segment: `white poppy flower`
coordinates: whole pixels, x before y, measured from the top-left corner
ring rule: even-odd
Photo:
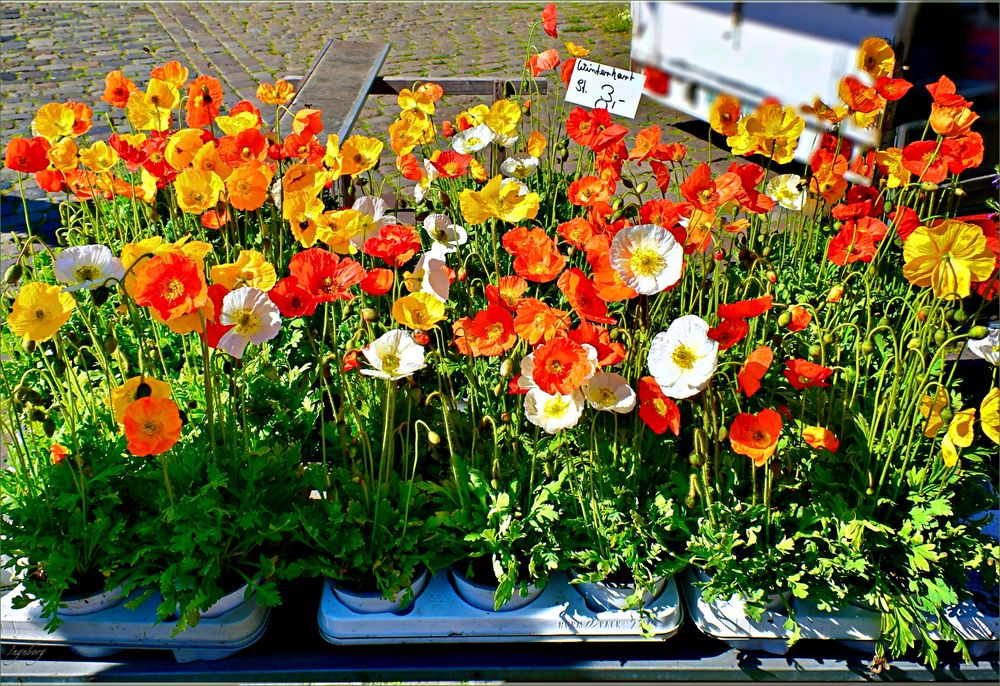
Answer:
[[[431,294],[443,302],[447,302],[450,292],[450,285],[449,272],[446,262],[447,252],[445,246],[435,242],[429,250],[423,253],[419,259],[412,273],[407,276],[406,284],[410,292],[422,292]]]
[[[1000,365],[1000,329],[991,329],[985,338],[974,340],[970,339],[967,343],[969,351],[975,355],[995,366]]]
[[[395,380],[409,376],[425,366],[424,348],[415,342],[409,332],[397,328],[386,333],[360,350],[372,368],[360,370],[362,374],[384,379]]]
[[[766,195],[784,208],[800,212],[804,207],[807,199],[807,193],[803,187],[802,178],[794,174],[784,174],[773,177],[767,184],[765,190]]]
[[[357,199],[351,207],[361,215],[359,230],[351,239],[353,244],[360,249],[368,239],[376,236],[382,226],[396,223],[396,217],[385,214],[386,204],[382,198],[373,196],[364,196]]]
[[[454,224],[447,215],[439,214],[429,214],[423,222],[424,230],[437,245],[441,245],[447,253],[455,252],[457,247],[466,243],[468,239],[468,233],[464,227]]]
[[[489,145],[495,139],[495,134],[484,123],[460,132],[455,135],[452,140],[452,149],[461,154],[472,154],[481,150]]]
[[[122,281],[125,271],[120,259],[116,257],[107,246],[96,244],[64,248],[58,255],[53,266],[55,278],[68,286],[64,290],[70,292],[86,289],[91,290],[103,285],[109,280]]]
[[[526,153],[519,153],[508,158],[501,163],[500,169],[502,174],[506,176],[518,179],[524,179],[534,174],[539,166],[539,159]]]
[[[512,147],[517,142],[518,138],[517,134],[502,135],[504,134],[495,134],[494,142],[496,143],[501,147],[506,149]]]
[[[648,224],[625,228],[618,232],[613,239],[610,250],[610,262],[625,284],[641,294],[650,295],[660,292],[678,282],[681,276],[683,261],[683,248],[667,230],[654,224]]]
[[[619,413],[628,413],[634,408],[636,400],[636,393],[628,384],[624,377],[617,373],[597,372],[583,387],[583,392],[590,406],[598,411],[613,411]]]
[[[673,321],[666,331],[656,335],[651,343],[648,355],[648,364],[650,372],[666,396],[675,399],[688,398],[703,390],[717,367],[718,342],[708,337],[709,325],[697,315],[685,315]]]
[[[548,394],[538,387],[530,389],[525,396],[524,404],[525,416],[530,422],[544,429],[547,433],[554,434],[562,429],[573,427],[578,423],[584,407],[584,398],[582,392],[578,390],[569,395],[555,394]]]
[[[249,342],[260,344],[277,336],[282,324],[279,310],[264,291],[251,287],[242,287],[232,291],[225,296],[219,322],[233,327],[220,338],[217,347],[224,350],[237,359],[241,359]]]
[[[437,179],[440,175],[439,169],[432,163],[430,159],[424,159],[423,163],[425,174],[425,178],[428,184]]]

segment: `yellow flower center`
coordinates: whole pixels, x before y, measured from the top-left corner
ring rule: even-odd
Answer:
[[[163,297],[168,301],[172,302],[180,298],[184,291],[184,285],[180,280],[175,278],[170,280],[165,286],[163,292]]]
[[[245,336],[250,336],[255,334],[259,331],[261,324],[260,318],[250,309],[240,309],[233,313],[231,318],[234,323],[234,327],[239,334]]]
[[[611,407],[617,403],[617,398],[614,392],[609,388],[603,387],[605,388],[600,388],[592,394],[591,399],[597,404],[603,407]]]
[[[667,410],[667,406],[665,402],[660,398],[655,398],[652,402],[654,409],[658,415],[662,416],[666,414]]]
[[[650,247],[643,246],[636,249],[633,253],[630,261],[633,273],[638,276],[643,277],[649,277],[658,274],[665,266],[665,258],[654,249]]]
[[[401,363],[399,356],[393,353],[382,353],[380,356],[382,366],[382,370],[391,374],[397,371]]]
[[[97,278],[100,274],[100,269],[94,265],[82,265],[74,273],[75,278],[79,281],[88,281]]]
[[[695,354],[690,348],[683,344],[674,349],[672,356],[673,363],[684,370],[688,370],[692,369],[697,358]]]
[[[555,396],[546,401],[543,407],[543,411],[546,416],[557,419],[566,414],[569,409],[569,403],[559,396]]]
[[[495,341],[500,338],[504,331],[504,325],[498,322],[491,325],[487,330],[487,338],[491,341]]]

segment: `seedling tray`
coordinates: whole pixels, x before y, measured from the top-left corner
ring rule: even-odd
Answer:
[[[783,626],[788,616],[776,611],[765,611],[758,622],[746,616],[743,600],[736,598],[706,602],[692,574],[686,571],[681,582],[682,593],[692,620],[702,633],[722,641],[735,648],[748,651],[760,651],[775,655],[784,655],[790,649],[787,642],[792,633]],[[836,612],[820,612],[814,603],[793,598],[791,602],[800,630],[800,639],[836,640],[848,647],[871,651],[881,631],[879,614],[853,606],[848,606]],[[949,622],[966,642],[971,655],[978,658],[997,651],[998,619],[987,615],[973,602],[965,601],[946,614]],[[941,638],[933,631],[931,635],[934,639]]]
[[[572,587],[564,573],[553,576],[539,597],[521,609],[503,612],[482,611],[469,605],[457,595],[447,574],[441,573],[434,576],[410,609],[403,613],[357,614],[338,601],[327,582],[323,584],[318,620],[321,637],[330,643],[351,645],[468,642],[512,642],[647,641],[641,636],[639,612],[634,611],[594,612],[588,608],[582,596]],[[676,583],[672,578],[660,596],[648,605],[655,638],[670,639],[679,629],[684,616]]]
[[[0,639],[5,644],[27,644],[37,646],[65,646],[82,656],[90,658],[104,657],[124,649],[155,649],[170,650],[178,663],[198,660],[218,660],[232,655],[256,642],[265,631],[270,610],[258,605],[256,597],[252,597],[229,612],[212,619],[202,619],[196,627],[191,627],[175,636],[170,636],[176,625],[173,621],[157,623],[156,608],[160,600],[155,594],[132,611],[121,605],[85,615],[66,616],[54,633],[47,632],[39,603],[34,602],[20,609],[13,609],[12,602],[21,589],[16,589],[0,599]]]

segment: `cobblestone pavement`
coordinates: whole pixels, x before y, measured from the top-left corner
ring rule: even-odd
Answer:
[[[213,3],[3,3],[0,9],[0,143],[4,146],[11,137],[30,135],[30,121],[39,106],[48,102],[83,101],[95,109],[95,124],[90,136],[105,138],[111,132],[105,117],[109,107],[100,101],[106,73],[119,68],[142,87],[153,67],[177,59],[190,68],[193,76],[205,72],[221,79],[228,105],[245,98],[253,101],[258,82],[305,72],[329,38],[385,42],[392,45],[383,76],[446,77],[520,74],[531,25],[538,21],[544,3],[349,2]],[[626,2],[559,3],[559,40],[551,39],[537,28],[531,43],[541,51],[555,46],[565,55],[564,40],[591,48],[591,59],[628,68],[630,36]],[[355,131],[384,136],[396,109],[393,97],[370,97]],[[667,125],[687,119],[678,113],[644,102],[633,125],[638,128],[654,121]],[[10,172],[0,172],[0,194],[17,192]],[[29,198],[43,197],[30,178],[24,186]],[[667,129],[670,139],[685,142],[691,137],[676,129]],[[552,97],[562,97],[562,85],[552,76]]]

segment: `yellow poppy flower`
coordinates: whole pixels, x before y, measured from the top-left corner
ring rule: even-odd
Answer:
[[[171,397],[171,389],[169,384],[149,377],[136,376],[130,378],[123,384],[111,390],[110,403],[115,421],[119,424],[123,423],[126,408],[133,402],[138,399],[137,394],[141,383],[148,387],[148,397],[167,398]],[[143,397],[147,397],[144,387]]]
[[[992,274],[994,266],[994,258],[980,227],[949,218],[934,228],[923,226],[917,227],[904,244],[904,276],[911,284],[921,287],[932,286],[935,297],[945,300],[963,298],[969,295],[971,281],[985,281]]]
[[[177,61],[171,61],[152,70],[151,77],[168,83],[178,90],[186,84],[190,70]]]
[[[212,266],[210,272],[213,283],[222,285],[231,290],[239,287],[246,286],[257,288],[263,291],[268,291],[273,288],[277,280],[275,267],[265,257],[262,253],[254,250],[241,250],[236,262]]]
[[[223,133],[229,136],[235,136],[245,130],[256,128],[258,124],[257,115],[253,112],[240,112],[239,114],[231,116],[219,116],[213,121]]]
[[[31,124],[31,129],[34,135],[43,137],[52,142],[67,136],[74,136],[75,115],[72,109],[63,104],[55,103],[49,103],[39,108]]]
[[[483,123],[484,117],[488,114],[490,110],[488,106],[484,104],[480,104],[460,113],[456,117],[456,121],[460,121],[463,117],[467,120],[470,126],[476,126]]]
[[[519,105],[514,101],[507,99],[495,101],[487,114],[483,117],[483,121],[489,129],[499,136],[509,136],[515,131],[521,118],[521,110]]]
[[[886,187],[891,189],[904,186],[910,182],[911,176],[911,172],[902,166],[902,151],[900,148],[890,147],[884,150],[875,151],[875,159],[876,163],[886,168],[887,174]]]
[[[86,148],[79,150],[79,158],[81,163],[86,167],[96,172],[101,173],[110,171],[120,159],[116,151],[103,141],[98,141]]]
[[[256,92],[257,99],[266,104],[275,105],[282,105],[287,103],[292,99],[294,92],[294,87],[287,81],[282,79],[277,81],[273,86],[267,83],[261,83]]]
[[[573,57],[580,58],[588,56],[591,51],[587,48],[579,46],[572,42],[566,42],[565,45],[567,52]]]
[[[886,40],[876,37],[868,37],[860,44],[857,67],[874,78],[885,77],[891,77],[895,68],[895,55],[891,46]]]
[[[326,147],[326,152],[323,161],[324,166],[333,174],[335,179],[342,175],[342,166],[343,160],[340,149],[339,136],[335,134],[330,134],[327,138]]]
[[[473,158],[470,162],[469,167],[471,176],[476,182],[483,183],[489,178],[488,173],[483,165],[477,159]]]
[[[383,147],[383,142],[375,138],[356,135],[347,139],[344,143],[341,151],[342,165],[341,174],[355,176],[376,167]]]
[[[429,293],[419,292],[402,297],[395,301],[392,311],[394,319],[402,325],[415,330],[423,330],[430,329],[445,318],[445,310],[444,303],[434,295]]]
[[[137,197],[148,204],[152,204],[155,200],[158,189],[158,178],[143,167],[140,171],[140,184],[135,187],[135,193]]]
[[[316,186],[318,167],[311,164],[301,163],[297,163],[289,166],[282,178],[282,186],[284,193],[306,192],[312,195],[317,195],[322,188],[322,183],[320,183],[318,189]]]
[[[928,437],[932,437],[936,435],[944,425],[944,421],[941,416],[941,411],[946,407],[950,405],[950,399],[946,390],[939,386],[935,397],[923,396],[919,409],[921,416],[927,420],[924,427],[924,434]]]
[[[411,110],[402,112],[399,118],[390,125],[389,131],[391,146],[397,156],[409,154],[417,145],[433,143],[435,132],[432,122],[428,116],[420,111]]]
[[[971,408],[956,413],[950,423],[946,436],[942,441],[941,450],[942,459],[946,467],[952,468],[958,463],[959,449],[967,447],[972,444],[975,409]]]
[[[340,254],[352,254],[356,252],[357,248],[352,241],[362,230],[364,219],[358,211],[351,209],[324,212],[316,228],[316,239],[327,245],[331,251]]]
[[[177,175],[173,185],[178,205],[183,212],[193,214],[200,214],[215,206],[224,188],[223,180],[213,172],[187,169]]]
[[[75,170],[79,164],[78,153],[78,148],[73,138],[65,137],[50,147],[46,154],[53,167],[63,172]]]
[[[136,129],[162,131],[169,128],[173,109],[179,104],[180,98],[179,93],[175,87],[169,83],[155,78],[150,80],[146,93],[137,90],[130,96],[126,109],[126,116]]]
[[[541,132],[533,131],[529,134],[526,146],[526,152],[530,155],[536,158],[540,158],[546,147],[546,138]]]
[[[201,134],[205,133],[200,129],[189,128],[179,130],[170,136],[164,154],[166,160],[175,170],[183,170],[192,163],[196,155],[205,144]]]
[[[470,225],[480,224],[491,218],[499,219],[506,222],[514,223],[527,219],[535,219],[539,205],[539,197],[537,193],[527,191],[526,187],[512,179],[504,179],[499,175],[492,179],[479,191],[468,189],[461,191],[459,198],[461,211],[464,219]]]
[[[435,106],[432,93],[419,90],[416,92],[404,88],[398,93],[397,100],[398,105],[402,111],[411,111],[416,110],[428,114],[435,114]]]
[[[227,179],[233,171],[231,167],[224,163],[218,153],[217,146],[215,141],[210,141],[199,148],[191,162],[192,169],[205,172],[212,172],[218,175],[223,180]]]
[[[981,427],[986,436],[996,444],[1000,444],[1000,388],[994,387],[990,391],[984,398],[980,406]]]
[[[70,294],[63,292],[61,287],[37,282],[33,282],[26,285],[20,290],[7,319],[8,326],[15,335],[29,341],[39,342],[50,339],[69,319],[75,307],[75,301]]]
[[[733,154],[739,156],[757,153],[770,157],[780,164],[792,161],[799,137],[804,129],[805,121],[790,107],[783,107],[779,104],[769,103],[761,107],[752,114],[739,120],[737,124],[737,134],[727,138],[727,142],[732,149]]]
[[[324,205],[322,201],[313,194],[307,192],[287,193],[283,199],[282,210],[283,218],[288,221],[294,238],[305,248],[311,247],[317,239],[317,230],[323,220]]]

